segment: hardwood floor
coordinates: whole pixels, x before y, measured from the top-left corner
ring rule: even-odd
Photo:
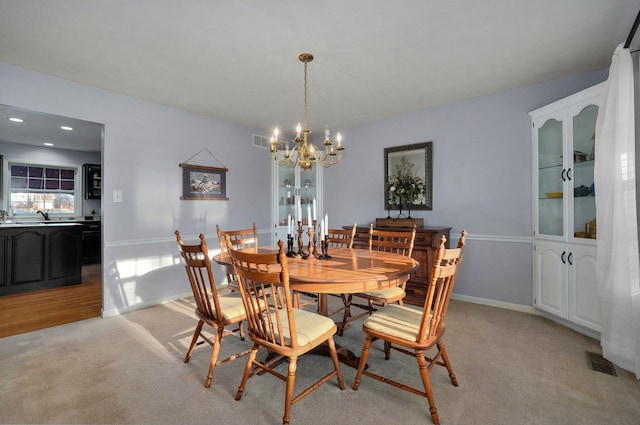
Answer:
[[[81,284],[74,285],[27,293],[0,297],[0,337],[23,333],[58,325],[100,316],[102,307],[102,297],[101,264],[83,266]]]

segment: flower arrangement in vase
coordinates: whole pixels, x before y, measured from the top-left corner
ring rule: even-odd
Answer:
[[[424,196],[425,191],[425,187],[423,179],[415,174],[414,165],[403,156],[398,164],[395,165],[396,173],[388,178],[385,187],[388,198],[388,205],[395,209],[399,209],[399,213],[398,218],[404,218],[402,211],[403,207],[406,207],[408,211],[408,218],[411,218],[411,206],[417,200]]]

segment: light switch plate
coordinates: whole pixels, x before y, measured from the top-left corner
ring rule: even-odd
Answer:
[[[113,202],[116,203],[121,203],[123,200],[123,195],[121,190],[114,190],[113,193]]]

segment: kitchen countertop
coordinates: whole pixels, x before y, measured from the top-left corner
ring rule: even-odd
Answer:
[[[77,222],[46,222],[48,223],[43,222],[23,223],[8,223],[0,223],[0,229],[3,228],[29,227],[36,227],[45,226],[49,227],[52,226],[56,227],[71,226],[78,226],[83,225],[83,223]]]

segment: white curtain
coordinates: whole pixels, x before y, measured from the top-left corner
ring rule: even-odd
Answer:
[[[594,178],[596,191],[597,225],[597,278],[602,320],[601,344],[603,349],[603,356],[617,365],[634,373],[640,380],[640,273],[637,228],[635,177],[635,148],[633,66],[629,49],[624,49],[621,43],[614,52],[605,91],[600,107],[596,125],[595,163]]]

